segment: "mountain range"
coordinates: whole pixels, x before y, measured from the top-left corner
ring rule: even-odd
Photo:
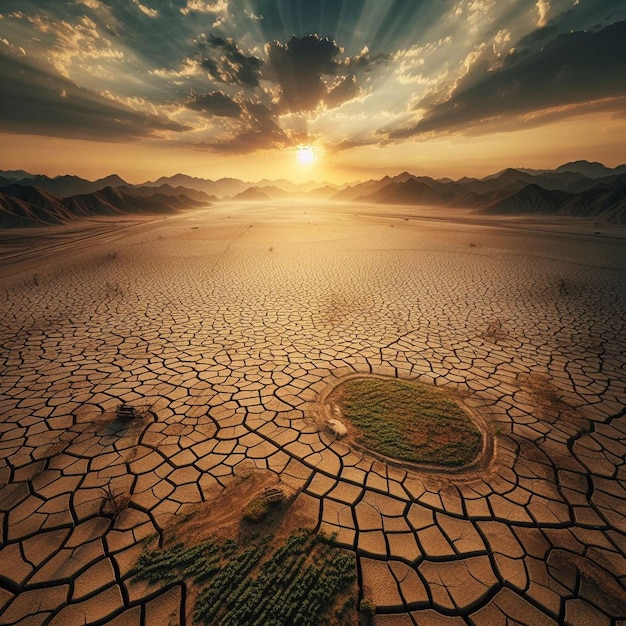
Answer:
[[[199,199],[194,191],[195,199],[183,193],[173,193],[171,188],[155,188],[148,196],[140,189],[136,190],[127,186],[114,187],[108,186],[91,193],[73,195],[63,198],[35,186],[13,183],[0,188],[0,227],[9,228],[64,224],[75,220],[98,216],[115,216],[131,214],[164,214],[207,205],[209,200]]]
[[[0,171],[0,227],[19,227],[61,223],[97,215],[119,215],[131,213],[167,213],[203,206],[221,200],[262,201],[304,197],[343,202],[362,202],[389,205],[420,205],[471,208],[478,213],[496,215],[529,214],[549,214],[575,216],[600,222],[626,224],[626,164],[610,169],[596,162],[574,161],[552,170],[506,169],[483,178],[439,179],[404,172],[396,176],[341,186],[311,182],[298,185],[286,180],[247,182],[232,178],[213,180],[179,174],[133,186],[115,174],[93,181],[70,175],[52,177],[31,174],[22,170]]]
[[[415,176],[406,172],[394,177],[386,177],[377,181],[369,181],[346,187],[330,198],[333,200],[386,204],[421,205],[472,208],[478,213],[496,215],[528,214],[535,213],[575,216],[583,218],[592,218],[597,222],[626,224],[626,164],[612,169],[599,164],[579,161],[564,165],[554,170],[523,170],[509,168],[481,179],[463,178],[456,181]]]

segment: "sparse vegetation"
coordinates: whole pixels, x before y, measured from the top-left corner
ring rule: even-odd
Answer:
[[[194,622],[223,626],[234,624],[241,626],[257,624],[272,626],[295,624],[302,626],[345,624],[345,616],[349,607],[356,604],[348,595],[352,589],[356,574],[355,558],[352,554],[326,544],[310,530],[300,530],[290,534],[282,544],[272,551],[269,538],[258,540],[244,547],[231,540],[209,540],[189,548],[179,543],[168,549],[143,552],[134,571],[137,577],[153,583],[166,584],[190,579],[199,589],[194,612]]]
[[[484,338],[492,341],[495,343],[506,338],[507,337],[507,333],[504,327],[503,321],[499,318],[495,318],[490,321],[483,335]]]
[[[366,617],[371,618],[375,615],[376,611],[376,606],[372,600],[368,598],[363,598],[360,603],[360,610]]]
[[[482,436],[463,409],[443,391],[417,384],[393,379],[361,378],[347,381],[343,386],[343,414],[357,429],[356,438],[357,442],[383,455],[405,461],[455,467],[470,463],[480,451]]]
[[[243,519],[251,523],[258,523],[266,517],[269,511],[270,506],[266,499],[262,497],[257,497],[249,502],[244,509],[243,514]]]
[[[101,510],[102,514],[109,515],[115,520],[123,510],[127,508],[130,500],[130,497],[126,494],[114,490],[110,483],[100,489],[103,495]]]

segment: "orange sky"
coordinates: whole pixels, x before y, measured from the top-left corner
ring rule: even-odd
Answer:
[[[234,177],[253,182],[263,179],[287,178],[296,182],[315,180],[339,184],[408,171],[415,174],[456,179],[465,176],[481,177],[509,167],[527,167],[539,169],[553,169],[568,161],[586,159],[614,167],[623,163],[626,140],[626,118],[593,115],[570,118],[541,127],[475,136],[454,135],[424,141],[408,140],[398,144],[364,146],[336,152],[317,150],[317,162],[309,166],[298,163],[295,148],[242,155],[226,156],[199,149],[161,145],[145,140],[128,143],[97,142],[25,135],[0,135],[1,145],[10,147],[2,156],[2,169],[23,169],[52,176],[70,173],[93,180],[116,172],[130,183],[138,183],[181,172],[204,178]]]

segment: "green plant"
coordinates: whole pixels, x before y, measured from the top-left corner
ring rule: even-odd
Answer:
[[[214,625],[247,624],[315,626],[331,623],[326,616],[338,597],[340,602],[356,579],[356,567],[354,555],[325,544],[310,529],[292,532],[277,548],[266,538],[243,547],[231,540],[220,541],[210,540],[187,548],[180,543],[167,549],[144,552],[140,557],[134,572],[137,577],[155,583],[169,583],[190,580],[199,588],[194,613],[195,622]],[[357,603],[350,597],[342,603],[341,616]]]
[[[360,603],[360,611],[368,617],[373,617],[376,612],[376,606],[374,602],[370,599],[364,597]]]
[[[318,535],[318,540],[329,545],[335,545],[338,535],[339,534],[335,531],[329,535],[322,531]]]

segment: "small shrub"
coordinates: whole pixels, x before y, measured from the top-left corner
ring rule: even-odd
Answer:
[[[333,532],[329,535],[322,531],[320,531],[317,536],[318,541],[325,544],[330,545],[335,545],[338,535],[337,531]]]
[[[495,318],[491,321],[490,321],[485,332],[484,331],[483,337],[492,341],[497,344],[499,340],[504,340],[507,336],[507,332],[505,328],[502,320],[498,318]]]
[[[115,519],[118,517],[122,510],[127,509],[130,499],[130,498],[127,494],[123,494],[114,490],[109,483],[105,487],[101,488],[103,495],[101,510],[102,514],[107,514],[111,516]]]
[[[365,615],[370,618],[374,616],[376,612],[376,606],[372,600],[368,598],[363,598],[360,603],[360,611]]]
[[[266,517],[269,511],[269,503],[263,498],[259,497],[254,499],[247,504],[243,512],[243,517],[245,521],[252,523],[258,523]]]

